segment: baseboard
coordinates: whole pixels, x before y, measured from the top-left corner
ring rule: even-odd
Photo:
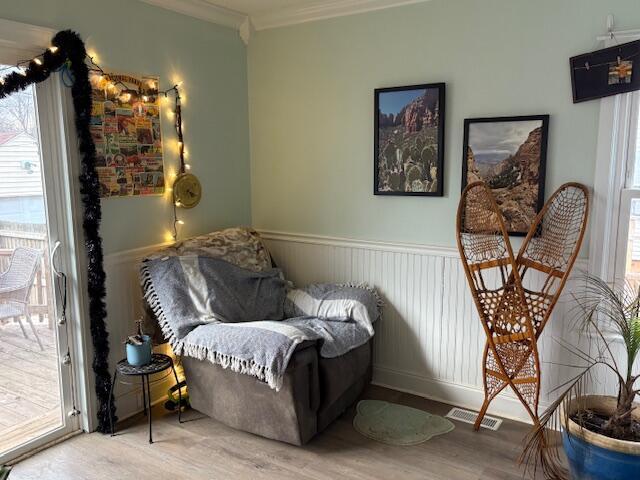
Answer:
[[[474,386],[457,384],[429,378],[414,374],[398,371],[384,367],[374,366],[372,384],[419,396],[432,400],[471,410],[478,411],[484,400],[484,392]],[[502,393],[490,405],[488,414],[530,424],[531,420],[518,399]],[[540,412],[544,411],[548,405],[540,403]]]

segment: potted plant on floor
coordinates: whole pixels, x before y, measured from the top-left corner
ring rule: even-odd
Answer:
[[[583,331],[592,333],[595,348],[585,349],[562,341],[562,345],[584,363],[583,370],[566,384],[567,388],[540,418],[540,426],[534,429],[528,439],[521,459],[529,466],[533,464],[541,467],[546,478],[591,480],[640,479],[640,405],[634,401],[640,390],[640,369],[634,370],[634,364],[640,351],[640,288],[633,288],[629,283],[619,288],[613,288],[597,277],[586,276],[585,294],[577,299],[579,314],[577,318]],[[616,378],[617,388],[616,396],[585,395],[588,378],[597,371],[611,375]],[[563,466],[558,443],[553,441],[559,426],[562,430],[562,444],[569,463],[569,471]],[[613,337],[619,337],[624,346],[614,344]]]

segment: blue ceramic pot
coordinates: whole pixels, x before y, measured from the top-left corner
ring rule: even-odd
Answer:
[[[130,365],[137,366],[142,366],[151,363],[152,347],[151,337],[147,335],[143,335],[143,341],[142,345],[135,345],[127,343],[126,346],[126,353],[127,361]]]
[[[640,442],[634,442],[617,440],[582,429],[569,419],[569,423],[563,432],[563,446],[568,459],[571,473],[571,478],[575,480],[623,480],[640,479]],[[583,398],[588,408],[605,413],[614,411],[616,399],[612,397],[596,396],[588,396]]]

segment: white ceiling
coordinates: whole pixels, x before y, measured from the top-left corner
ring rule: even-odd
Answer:
[[[353,14],[422,2],[430,0],[140,0],[146,3],[187,15],[238,29],[244,41],[248,43],[251,29],[259,30]]]

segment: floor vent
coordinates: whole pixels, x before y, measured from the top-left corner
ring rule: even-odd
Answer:
[[[447,413],[446,417],[455,420],[470,424],[475,424],[478,413],[476,412],[455,407]],[[502,420],[494,417],[486,416],[486,414],[481,423],[481,427],[489,429],[494,431],[498,430],[502,423]]]

